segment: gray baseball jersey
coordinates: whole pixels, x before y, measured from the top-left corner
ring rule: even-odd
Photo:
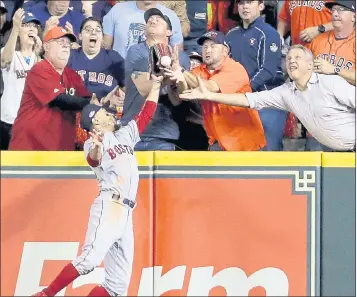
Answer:
[[[97,177],[101,190],[106,191],[110,191],[116,194],[120,195],[120,197],[135,201],[138,187],[139,178],[139,174],[137,162],[134,152],[135,145],[140,139],[138,128],[135,120],[131,120],[127,125],[114,132],[106,132],[103,137],[102,154],[101,164],[97,167],[91,167]],[[83,146],[86,158],[92,146],[92,139],[88,139]]]

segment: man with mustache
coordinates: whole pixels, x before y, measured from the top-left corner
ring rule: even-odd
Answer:
[[[198,99],[216,102],[236,106],[240,106],[259,110],[266,107],[274,107],[294,113],[301,122],[316,139],[324,145],[331,148],[335,151],[355,151],[356,141],[355,131],[356,117],[356,106],[355,87],[339,76],[314,73],[314,58],[310,50],[301,45],[294,45],[290,49],[287,55],[286,66],[291,81],[271,90],[252,93],[231,94],[215,93],[208,91],[203,83],[199,82],[199,87],[184,94],[180,94],[180,98],[184,100],[194,100]]]
[[[73,70],[66,67],[70,54],[70,50],[71,42],[76,42],[76,37],[61,27],[55,27],[48,31],[44,38],[43,46],[45,52],[43,60],[35,65],[28,73],[22,98],[19,110],[12,129],[12,136],[9,148],[11,150],[36,150],[45,151],[49,150],[58,151],[62,150],[70,151],[75,149],[76,116],[76,112],[82,110],[90,101],[90,95],[87,91],[80,76]],[[95,102],[95,98],[91,101]]]

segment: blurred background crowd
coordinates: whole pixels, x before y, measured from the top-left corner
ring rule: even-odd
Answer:
[[[80,76],[88,94],[72,93],[66,89],[66,94],[79,97],[94,96],[100,99],[110,95],[116,98],[115,108],[124,123],[139,110],[148,91],[144,87],[146,82],[140,74],[147,72],[148,57],[147,48],[155,41],[165,40],[180,51],[180,63],[183,68],[196,74],[218,54],[214,44],[228,45],[227,56],[240,64],[241,68],[226,62],[218,65],[208,74],[207,79],[216,72],[225,71],[225,75],[219,87],[221,93],[256,92],[274,89],[291,80],[286,69],[285,59],[290,46],[301,44],[314,54],[314,66],[317,73],[341,77],[351,85],[355,85],[355,1],[287,1],[200,0],[180,1],[50,0],[1,0],[0,15],[1,78],[0,82],[1,110],[1,150],[27,148],[18,144],[23,138],[30,139],[22,130],[33,129],[33,134],[38,133],[39,143],[48,141],[40,131],[55,124],[50,118],[46,119],[39,110],[27,111],[34,107],[23,99],[25,92],[33,94],[48,92],[45,78],[41,83],[25,86],[27,75],[43,59],[50,59],[51,53],[59,49],[44,45],[55,39],[58,47],[70,47],[70,55],[66,66],[72,69]],[[285,150],[294,151],[337,151],[317,141],[293,113],[277,108],[269,108],[247,113],[234,109],[230,110],[207,106],[197,101],[174,102],[169,94],[174,88],[169,86],[168,90],[163,89],[159,107],[151,124],[136,149],[141,150],[215,150],[256,151],[260,150],[277,151]],[[48,108],[60,112],[65,116],[71,112],[75,114],[73,150],[80,150],[88,136],[79,126],[79,112],[81,107],[69,103],[67,98],[60,98],[56,104],[47,103],[52,100],[40,102]],[[34,145],[29,147],[36,150],[72,150],[71,146],[58,145],[53,147]],[[58,26],[76,37],[67,44],[65,36],[52,30]],[[197,41],[208,32],[214,31],[213,45]],[[248,89],[238,88],[241,79],[246,76],[250,84]],[[355,102],[345,110],[355,116]],[[160,21],[156,17],[166,20],[167,26],[162,32]],[[236,88],[229,86],[229,79],[238,78],[232,82]],[[145,14],[149,9],[151,13],[147,20]],[[56,129],[63,129],[58,122]],[[319,109],[328,109],[327,105]],[[225,145],[226,141],[233,145]],[[155,12],[154,8],[162,13]]]

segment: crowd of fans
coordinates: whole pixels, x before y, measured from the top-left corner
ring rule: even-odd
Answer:
[[[355,151],[355,69],[356,61],[355,38],[355,1],[339,0],[316,1],[204,0],[186,1],[44,0],[1,0],[0,15],[1,77],[0,83],[1,117],[0,126],[1,150],[81,150],[88,135],[80,126],[80,112],[87,103],[110,104],[124,125],[139,112],[152,86],[149,68],[149,48],[157,43],[170,44],[176,56],[174,66],[163,71],[164,85],[161,90],[158,107],[150,124],[143,133],[135,150],[190,150],[267,151],[294,150],[325,151]],[[288,147],[287,142],[296,139],[303,140],[300,145]]]

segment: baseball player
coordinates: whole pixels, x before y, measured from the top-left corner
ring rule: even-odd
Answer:
[[[100,192],[91,207],[87,232],[81,255],[68,264],[64,268],[48,287],[32,296],[54,296],[78,277],[89,273],[104,260],[105,274],[105,279],[103,284],[94,288],[87,296],[122,296],[127,290],[130,282],[134,252],[134,243],[132,219],[132,212],[136,204],[136,197],[139,179],[138,165],[134,153],[134,146],[140,139],[140,135],[146,127],[155,112],[160,90],[162,78],[153,77],[153,85],[143,107],[137,116],[126,125],[122,127],[119,120],[106,108],[92,104],[86,105],[81,114],[81,124],[83,128],[89,131],[91,138],[85,142],[84,151],[87,162],[95,174],[100,185]]]

